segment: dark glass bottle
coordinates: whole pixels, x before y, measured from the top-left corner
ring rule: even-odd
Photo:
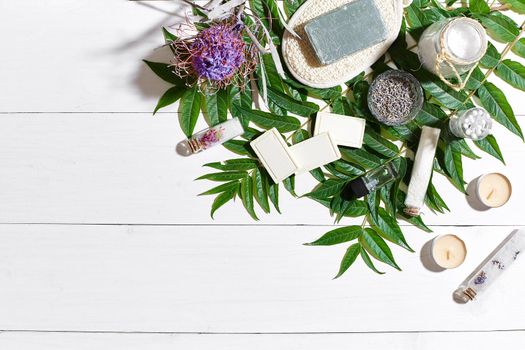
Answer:
[[[350,182],[343,191],[343,195],[344,199],[350,200],[364,197],[370,193],[395,180],[399,174],[392,163],[388,163],[367,173],[361,177]]]

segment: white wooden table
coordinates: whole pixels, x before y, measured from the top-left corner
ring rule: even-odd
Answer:
[[[327,231],[333,222],[324,209],[311,201],[282,196],[282,215],[271,215],[254,224],[236,204],[224,207],[214,222],[209,217],[210,199],[196,196],[210,185],[192,180],[203,172],[203,163],[224,159],[228,152],[219,148],[185,160],[175,153],[175,144],[183,138],[174,108],[153,118],[150,112],[166,86],[141,63],[142,58],[156,59],[153,49],[162,43],[159,27],[171,24],[183,11],[172,2],[132,2],[123,0],[27,1],[0,0],[0,350],[124,349],[398,349],[525,348],[525,263],[516,264],[481,300],[462,306],[452,300],[452,291],[493,248],[516,227],[525,226],[523,181],[525,144],[501,128],[495,129],[508,164],[507,168],[491,157],[465,163],[465,177],[470,180],[487,171],[503,171],[515,184],[514,197],[505,208],[482,213],[471,208],[464,197],[442,178],[438,185],[453,213],[425,218],[435,231],[432,235],[406,227],[407,239],[419,253],[412,254],[393,248],[403,273],[388,268],[385,276],[374,275],[359,261],[342,279],[331,281],[346,247],[312,248],[301,246]],[[455,270],[438,274],[425,269],[420,260],[419,249],[437,234],[454,233],[464,238],[470,250],[465,265]],[[509,98],[521,120],[525,114],[523,93],[508,90]]]

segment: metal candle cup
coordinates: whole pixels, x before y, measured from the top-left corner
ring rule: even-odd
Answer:
[[[467,253],[466,244],[458,237],[451,234],[437,236],[432,242],[431,249],[432,257],[435,263],[442,268],[447,269],[452,269],[461,265],[465,260]]]
[[[476,195],[482,204],[490,208],[498,208],[503,206],[509,201],[512,194],[512,185],[509,179],[505,175],[498,173],[489,173],[479,177],[476,182]]]

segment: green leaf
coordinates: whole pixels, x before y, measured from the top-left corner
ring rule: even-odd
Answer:
[[[243,126],[247,127],[248,121],[242,118],[242,109],[251,110],[253,102],[249,85],[251,84],[246,84],[243,92],[239,87],[235,86],[230,86],[228,89],[228,103],[230,110],[231,114],[235,117],[241,118]]]
[[[366,196],[366,199],[370,216],[374,218],[377,222],[378,210],[378,209],[380,205],[380,195],[379,191],[375,191]]]
[[[465,109],[465,103],[467,103],[467,95],[463,92],[459,92],[451,89],[444,83],[437,78],[433,78],[421,81],[422,88],[434,97],[434,98],[446,107],[453,110],[458,110]]]
[[[496,71],[496,75],[509,84],[514,87],[520,90],[525,91],[525,67],[521,63],[507,59],[501,62],[497,67]]]
[[[460,140],[455,140],[449,143],[453,144],[453,147],[456,147],[462,155],[474,160],[480,159],[482,157],[480,157],[473,152],[475,151],[473,151],[465,140],[466,139],[458,139]]]
[[[488,15],[475,15],[475,17],[479,19],[485,28],[487,29],[487,33],[493,38],[498,41],[506,43],[513,41],[519,33],[519,30],[516,24],[509,18],[505,16],[500,13],[492,13]]]
[[[178,100],[185,94],[186,90],[185,88],[175,86],[167,90],[161,97],[158,102],[156,107],[155,108],[153,113],[154,115],[161,109],[170,105],[174,103]]]
[[[245,175],[241,181],[240,192],[240,196],[243,204],[246,210],[254,220],[259,220],[254,210],[254,203],[253,186],[253,182],[251,176]]]
[[[525,58],[525,38],[522,38],[518,40],[518,41],[512,49],[513,52],[517,55],[523,58]]]
[[[490,13],[490,7],[487,3],[486,0],[469,0],[469,8],[471,12],[479,14],[485,14],[485,15]]]
[[[291,113],[305,117],[308,117],[315,113],[319,111],[319,107],[317,104],[310,102],[304,102],[298,101],[282,93],[272,90],[274,89],[268,88],[268,100],[272,102],[285,110]]]
[[[174,41],[177,40],[177,36],[170,32],[164,27],[162,28],[163,36],[164,38],[166,43],[169,44],[169,43]]]
[[[179,120],[182,131],[189,137],[192,135],[199,116],[201,105],[201,98],[202,96],[195,86],[193,89],[187,90],[184,94],[181,99],[179,113]]]
[[[263,4],[262,0],[249,0],[250,8],[255,14],[258,18],[259,17],[269,31],[271,29],[268,22],[264,4]]]
[[[525,14],[525,1],[523,0],[500,0],[501,3],[510,5],[510,9],[515,12],[522,14]]]
[[[342,88],[338,86],[332,88],[322,89],[312,88],[299,83],[294,80],[289,79],[285,79],[284,82],[289,85],[295,88],[304,90],[311,94],[313,97],[320,98],[324,100],[330,100],[341,97]]]
[[[259,168],[256,168],[252,174],[252,178],[254,187],[253,191],[256,200],[265,213],[270,213],[270,207],[268,197],[268,184]]]
[[[479,98],[482,105],[492,116],[496,121],[518,136],[523,139],[523,134],[520,126],[517,121],[513,111],[505,96],[502,91],[493,84],[491,83],[487,82],[480,86],[477,92]]]
[[[341,262],[340,267],[338,274],[333,278],[336,279],[342,276],[349,268],[355,261],[359,255],[361,250],[361,247],[359,243],[355,243],[348,248]]]
[[[362,258],[365,263],[370,269],[378,274],[384,274],[384,272],[382,272],[376,269],[370,257],[367,253],[364,248],[361,247],[360,252]]]
[[[482,84],[483,83],[485,79],[485,75],[479,67],[476,67],[473,72],[466,84],[466,89],[473,91],[477,90]]]
[[[210,126],[214,126],[223,122],[227,121],[228,103],[228,98],[226,90],[222,89],[223,90],[219,90],[215,93],[204,96],[205,104],[205,116],[207,121]]]
[[[426,198],[430,204],[431,207],[435,210],[439,212],[444,213],[446,209],[446,211],[450,211],[446,203],[438,192],[431,180],[427,189]]]
[[[292,134],[292,143],[295,144],[302,142],[307,139],[310,138],[310,134],[307,130],[301,129],[298,130]]]
[[[289,132],[297,130],[300,126],[299,120],[293,117],[287,116],[279,116],[269,113],[261,111],[241,109],[241,113],[243,117],[252,122],[258,126],[268,130],[274,127],[279,131],[283,133]]]
[[[280,215],[281,213],[279,206],[279,185],[277,184],[272,183],[268,180],[268,193],[270,200],[275,208]]]
[[[363,233],[361,226],[349,226],[335,229],[326,233],[322,237],[315,241],[310,243],[304,245],[311,246],[330,246],[339,244],[354,240],[358,238]]]
[[[342,159],[341,159],[329,164],[332,166],[339,172],[343,173],[353,178],[354,177],[360,176],[364,174],[365,173],[364,169],[363,169],[358,166],[356,166]],[[326,169],[329,166],[325,166]]]
[[[347,200],[343,199],[340,195],[335,195],[327,206],[331,209],[331,214],[337,214],[336,221],[338,221],[343,217],[359,217],[368,214],[368,208],[367,203],[361,200]],[[319,202],[323,199],[314,197],[314,198],[313,199]]]
[[[297,195],[295,192],[295,175],[293,175],[287,178],[288,179],[283,180],[283,184],[285,188],[292,196],[297,197]]]
[[[267,85],[275,91],[284,92],[283,82],[278,72],[274,62],[271,54],[263,54],[262,57],[262,61],[264,65],[264,70],[266,74],[267,80],[266,78]]]
[[[184,81],[178,76],[175,73],[169,64],[157,62],[153,62],[145,60],[143,60],[154,73],[162,79],[167,82],[179,86],[185,86]]]
[[[497,66],[501,58],[501,56],[497,49],[495,47],[491,42],[488,42],[488,45],[486,53],[482,59],[481,58],[480,64],[484,67],[489,69],[493,68]]]
[[[238,140],[231,140],[224,143],[223,146],[230,151],[237,154],[247,156],[253,156],[253,154],[251,150],[251,148],[248,141]]]
[[[486,138],[478,141],[474,141],[477,147],[478,147],[485,152],[493,156],[504,164],[505,164],[504,158],[496,139],[493,135],[488,135]]]
[[[364,142],[368,147],[377,152],[389,158],[395,157],[398,154],[399,150],[397,146],[371,129],[372,128],[367,128],[364,137]]]
[[[272,34],[274,34],[279,38],[281,38],[283,34],[284,30],[284,28],[279,18],[278,9],[278,5],[276,1],[277,0],[262,0],[265,5],[265,9],[267,10],[267,14],[266,17],[271,17],[272,19],[272,26],[271,30]]]
[[[239,187],[239,183],[236,179],[235,181],[228,182],[215,187],[207,191],[200,194],[198,195],[200,196],[205,195],[209,195],[218,194],[223,192],[227,192],[238,188]]]
[[[236,171],[232,171],[230,172],[226,172],[214,173],[206,174],[196,179],[197,180],[203,180],[203,179],[220,182],[227,182],[235,180],[239,180],[245,177],[246,176],[246,172]]]
[[[438,127],[444,123],[448,119],[448,115],[437,105],[427,102],[425,102],[421,110],[417,115],[416,120],[419,125],[424,125],[432,127]]]
[[[227,160],[223,162],[218,162],[208,163],[202,166],[213,168],[224,171],[244,171],[251,170],[257,168],[258,164],[259,164],[257,160],[251,159],[241,158],[243,159],[235,159]]]
[[[463,176],[462,156],[459,150],[455,147],[454,147],[449,143],[445,144],[444,157],[444,163],[445,169],[450,178],[452,182],[461,192],[465,192]]]
[[[286,15],[290,18],[297,10],[306,0],[284,0],[284,4],[283,4]]]
[[[232,190],[221,193],[217,196],[214,201],[212,205],[211,214],[210,214],[213,220],[214,217],[214,213],[221,207],[229,201],[233,199],[235,196],[237,192],[237,190]]]
[[[414,252],[407,243],[405,238],[395,218],[389,215],[387,211],[383,208],[379,207],[377,217],[370,216],[371,222],[377,229],[377,232],[390,241],[398,245],[411,252]]]
[[[322,183],[313,191],[305,195],[306,196],[312,198],[314,197],[319,198],[328,198],[340,193],[347,183],[339,179],[328,179]]]
[[[345,148],[341,148],[341,151],[343,159],[368,169],[372,169],[377,167],[382,164],[382,160],[378,157],[363,149],[356,149],[350,150]]]
[[[390,249],[386,243],[374,230],[370,228],[366,228],[362,234],[359,238],[359,242],[361,243],[361,246],[365,248],[368,253],[378,260],[383,262],[393,267],[398,270],[402,271],[401,270],[395,261]]]

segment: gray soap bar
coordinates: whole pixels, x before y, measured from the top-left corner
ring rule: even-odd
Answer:
[[[378,43],[385,41],[387,37],[387,32],[379,11],[375,5],[374,0],[357,0],[312,20],[305,25],[305,30],[312,46],[313,47],[320,62],[326,65],[337,61],[351,54],[372,46]]]

